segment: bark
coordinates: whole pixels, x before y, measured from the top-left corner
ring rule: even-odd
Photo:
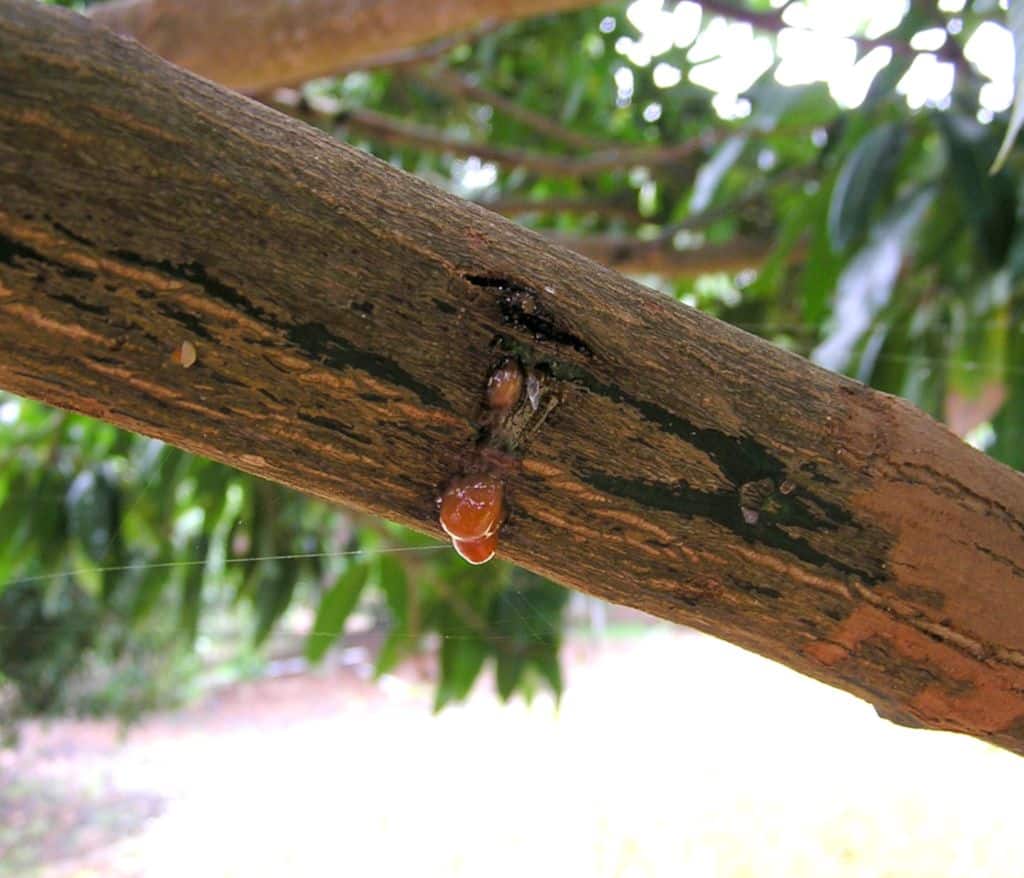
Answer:
[[[185,73],[71,13],[18,0],[0,0],[0,387],[139,431],[325,499],[353,505],[437,536],[435,497],[481,436],[481,391],[497,358],[513,353],[541,377],[548,414],[508,468],[502,555],[570,586],[710,632],[870,700],[882,714],[901,722],[966,732],[1024,754],[1024,478],[970,448],[913,406],[823,370],[660,295],[472,204],[451,197],[288,117]],[[187,370],[171,356],[188,340],[197,359]]]
[[[348,69],[375,64],[381,58],[456,32],[468,30],[495,21],[503,22],[597,5],[597,0],[391,0],[139,0],[113,0],[89,10],[94,20],[124,35],[131,36],[166,59],[224,85],[250,93],[299,82]]]

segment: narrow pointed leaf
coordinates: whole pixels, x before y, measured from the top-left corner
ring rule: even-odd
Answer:
[[[339,577],[335,586],[323,596],[319,605],[313,629],[306,642],[306,657],[311,662],[319,662],[342,633],[345,621],[356,606],[366,581],[367,571],[366,566],[353,564]]]

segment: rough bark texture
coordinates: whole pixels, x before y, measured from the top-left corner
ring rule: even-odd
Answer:
[[[291,84],[373,62],[394,52],[492,21],[508,21],[595,5],[599,0],[367,0],[133,0],[113,0],[89,10],[94,20],[124,35],[133,37],[169,61],[230,87],[252,94],[276,86]]]
[[[0,0],[0,386],[133,429],[328,500],[352,504],[437,535],[435,497],[478,438],[482,386],[497,357],[512,351],[544,375],[556,406],[532,436],[507,484],[510,516],[501,536],[501,554],[568,585],[713,633],[864,697],[895,721],[966,732],[1024,754],[1024,478],[970,448],[914,407],[821,369],[649,290],[471,204],[460,201],[297,122],[177,69],[71,13],[16,0]],[[170,358],[185,340],[194,344],[198,360],[187,370]]]

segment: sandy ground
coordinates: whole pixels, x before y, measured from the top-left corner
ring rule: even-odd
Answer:
[[[567,692],[558,710],[548,699],[502,707],[484,685],[468,705],[431,716],[428,685],[411,677],[386,679],[377,689],[345,670],[239,686],[181,714],[150,720],[121,743],[110,726],[69,722],[31,731],[19,751],[0,756],[0,876],[200,878],[327,875],[392,876],[781,876],[1024,877],[1024,760],[954,735],[908,731],[879,720],[867,705],[721,643],[676,629],[656,629],[596,652],[574,649]]]

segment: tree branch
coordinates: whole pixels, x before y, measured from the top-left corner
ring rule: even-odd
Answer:
[[[507,217],[514,217],[529,214],[541,214],[574,213],[626,220],[638,224],[645,221],[636,207],[636,198],[634,193],[630,192],[623,197],[614,198],[580,197],[552,197],[541,199],[513,196],[501,196],[490,200],[477,202],[481,206]]]
[[[476,84],[466,77],[436,65],[430,68],[424,81],[427,86],[447,94],[489,105],[498,112],[522,124],[549,139],[579,150],[603,150],[616,148],[614,144],[579,133],[525,107],[513,100]]]
[[[903,723],[966,732],[1024,754],[1024,477],[973,450],[911,405],[830,373],[660,295],[284,116],[173,67],[66,10],[19,0],[0,0],[0,387],[107,420],[325,499],[374,512],[438,536],[436,492],[477,453],[483,390],[496,361],[514,355],[541,376],[551,414],[502,466],[507,510],[499,551],[515,562],[581,590],[716,634],[870,700],[882,714]],[[170,357],[187,339],[198,356],[189,369]]]
[[[412,3],[400,0],[141,0],[111,0],[88,10],[94,20],[121,34],[132,37],[170,61],[242,92],[257,93],[368,64],[379,64],[381,58],[492,21],[504,22],[595,5],[596,0],[434,0]]]
[[[378,143],[436,151],[462,157],[474,157],[508,168],[522,168],[538,174],[569,177],[583,177],[641,166],[652,167],[674,165],[689,159],[735,133],[727,128],[710,131],[673,145],[646,148],[626,147],[613,148],[582,155],[561,155],[456,139],[431,128],[366,109],[355,109],[332,113],[324,113],[311,108],[304,102],[297,107],[275,104],[281,110],[326,130],[334,126],[343,126]]]
[[[497,30],[503,23],[497,20],[488,20],[471,29],[444,36],[428,43],[388,51],[381,55],[361,60],[346,67],[340,67],[332,72],[332,76],[358,70],[367,70],[387,67],[397,69],[421,66],[446,54],[462,43],[473,43],[486,34]],[[296,81],[295,86],[301,81]]]
[[[721,272],[734,274],[745,269],[758,268],[774,250],[774,242],[768,239],[738,238],[722,244],[713,244],[687,250],[680,250],[661,240],[645,241],[626,236],[581,236],[546,233],[550,240],[618,271],[629,274],[657,274],[672,278],[693,278],[701,275]]]
[[[775,33],[793,27],[784,21],[781,11],[756,11],[727,0],[700,0],[700,4],[706,12],[749,24],[755,29]],[[888,48],[896,55],[912,58],[919,53],[907,42],[889,37],[873,38],[860,35],[848,37],[864,51],[869,51],[875,48]],[[971,70],[970,66],[948,37],[946,43],[934,53],[942,60],[949,62],[961,69]]]

